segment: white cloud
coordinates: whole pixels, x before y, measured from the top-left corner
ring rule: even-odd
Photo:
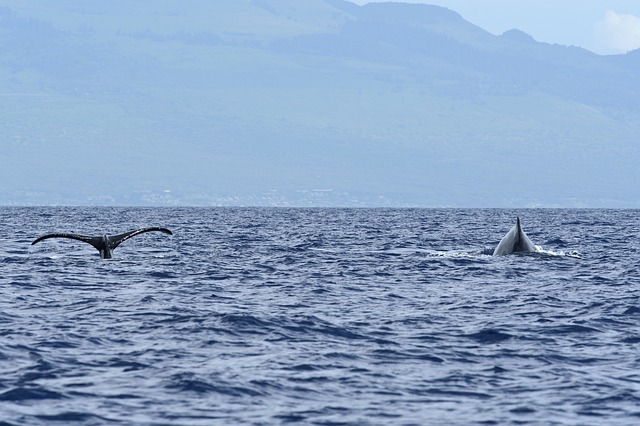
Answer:
[[[609,9],[605,14],[602,20],[598,21],[595,26],[595,38],[596,44],[600,50],[606,53],[617,53],[626,52],[640,48],[640,18],[629,14],[619,14]]]

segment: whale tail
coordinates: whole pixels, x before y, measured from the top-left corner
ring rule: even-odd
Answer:
[[[173,235],[169,229],[160,227],[150,227],[146,228],[143,228],[127,232],[117,235],[109,237],[109,246],[112,251],[121,244],[121,243],[134,236],[143,233],[156,231],[164,233],[169,235]]]
[[[81,241],[90,244],[100,252],[101,258],[108,259],[112,258],[112,251],[123,242],[136,235],[147,232],[157,231],[172,235],[173,235],[169,229],[160,227],[149,227],[135,230],[113,236],[103,235],[105,236],[88,236],[70,233],[53,233],[44,235],[38,238],[31,243],[32,246],[43,240],[53,238],[66,238]]]
[[[99,250],[103,240],[103,237],[95,237],[76,234],[68,233],[50,233],[42,236],[33,241],[30,245],[34,245],[43,240],[53,238],[65,238],[72,239],[84,242],[89,244]]]

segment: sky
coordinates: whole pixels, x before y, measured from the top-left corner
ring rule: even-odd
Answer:
[[[542,42],[582,47],[599,54],[617,54],[640,48],[640,0],[395,0],[407,3],[422,3],[443,6],[460,13],[466,20],[494,34],[498,35],[510,29],[516,28],[525,32]],[[357,4],[363,4],[375,1],[390,1],[388,0],[350,0]]]

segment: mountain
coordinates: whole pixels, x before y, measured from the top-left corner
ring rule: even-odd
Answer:
[[[540,43],[516,28],[497,37],[468,22],[455,12],[438,6],[378,2],[362,6],[341,0],[192,0],[187,6],[174,0],[109,1],[98,4],[77,0],[58,0],[52,4],[6,0],[0,8],[0,120],[1,204],[283,205],[354,206],[548,206],[639,207],[640,111],[640,50],[617,56],[600,56],[579,48]]]

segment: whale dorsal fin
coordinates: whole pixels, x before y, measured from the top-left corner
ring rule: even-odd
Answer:
[[[495,256],[517,252],[535,252],[536,248],[521,227],[521,223],[519,217],[516,217],[516,223],[504,237],[500,241],[492,254]]]

